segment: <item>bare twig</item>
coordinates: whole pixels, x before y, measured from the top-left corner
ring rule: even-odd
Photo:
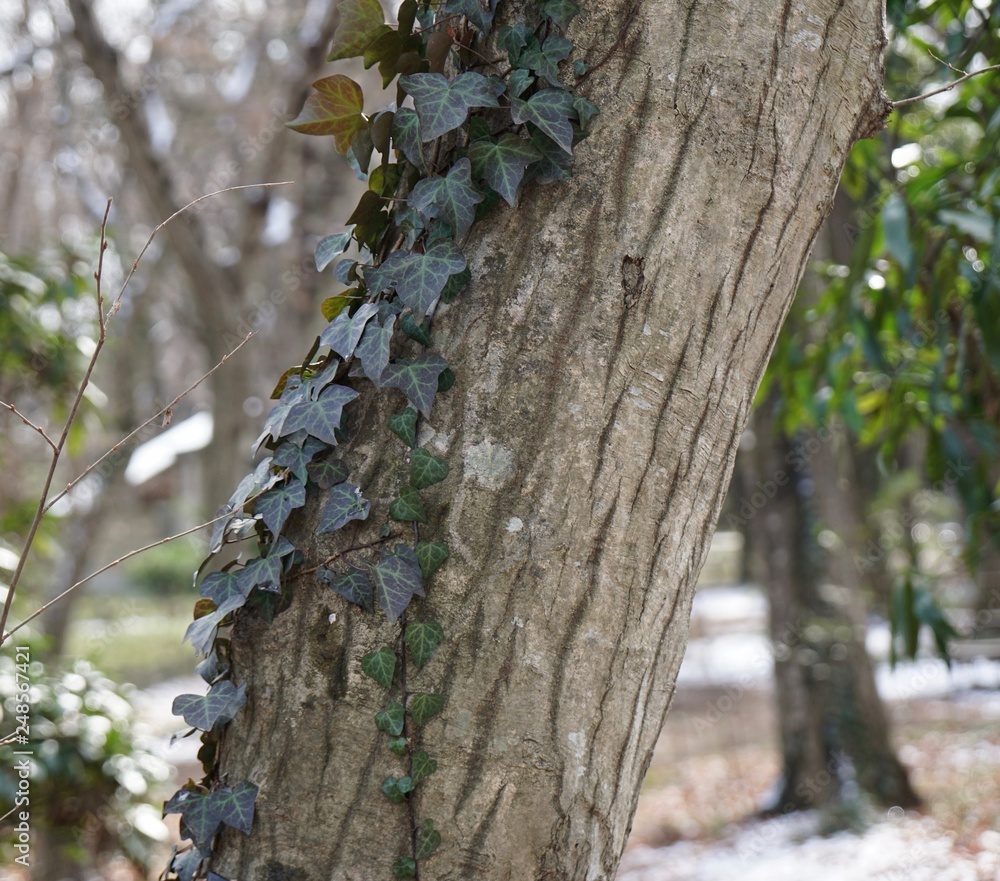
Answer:
[[[184,537],[214,524],[219,521],[233,516],[233,512],[229,511],[181,532],[158,540],[142,547],[132,550],[76,582],[51,600],[41,606],[8,631],[3,634],[0,645],[23,627],[73,591],[100,575],[127,560],[144,552]],[[259,497],[262,492],[245,500],[244,504],[249,503]]]
[[[351,553],[357,552],[373,548],[399,537],[397,533],[393,533],[362,545],[352,546],[331,555],[326,558],[318,565],[305,569],[301,569],[289,578],[291,579],[298,578],[308,574],[314,573],[325,567],[330,563]]]
[[[179,394],[168,404],[116,443],[101,456],[85,468],[81,473],[68,483],[64,489],[50,499],[46,505],[43,513],[49,510],[74,487],[108,458],[118,451],[144,429],[167,414],[185,397],[218,370],[250,340],[258,331],[252,329],[241,342],[209,370]]]
[[[971,72],[967,72],[956,68],[947,62],[937,57],[933,52],[928,52],[931,56],[957,73],[963,74],[962,76],[948,84],[920,95],[892,102],[892,108],[896,109],[923,101],[929,98],[951,90],[962,83],[974,77],[988,72],[1000,70],[1000,64],[985,67]]]
[[[52,450],[56,449],[55,443],[48,435],[43,428],[33,423],[12,404],[0,400],[0,406],[8,410],[19,418],[23,423],[36,432],[43,438]]]

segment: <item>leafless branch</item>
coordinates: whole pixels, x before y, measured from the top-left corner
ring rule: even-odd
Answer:
[[[48,435],[44,429],[32,422],[12,404],[0,400],[0,406],[8,410],[15,415],[27,426],[39,434],[46,442],[52,450],[56,449],[55,443]]]
[[[923,101],[929,98],[951,90],[962,83],[972,78],[988,72],[1000,70],[1000,64],[989,66],[970,72],[963,71],[942,60],[932,53],[928,53],[937,60],[954,71],[963,75],[959,78],[946,85],[917,96],[892,102],[893,110]]]

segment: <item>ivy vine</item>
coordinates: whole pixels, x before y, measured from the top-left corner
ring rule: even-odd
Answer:
[[[215,526],[203,572],[225,543],[255,539],[258,553],[245,563],[234,562],[201,577],[194,619],[185,637],[203,657],[196,670],[209,685],[207,694],[178,696],[172,710],[202,736],[203,781],[188,783],[165,804],[164,813],[180,813],[182,836],[192,843],[175,853],[165,874],[181,881],[226,881],[207,868],[214,837],[223,824],[250,834],[258,787],[247,781],[225,786],[215,770],[221,729],[246,702],[246,684],[237,686],[229,676],[229,641],[222,634],[245,605],[274,614],[282,601],[283,576],[313,574],[325,587],[372,614],[377,605],[391,623],[399,622],[398,639],[360,658],[361,671],[388,692],[385,707],[372,719],[391,752],[407,761],[407,774],[383,779],[381,796],[410,808],[411,848],[390,867],[395,878],[417,877],[419,861],[432,857],[442,841],[432,819],[417,819],[409,795],[437,769],[437,761],[414,741],[420,728],[445,707],[442,694],[407,690],[407,663],[423,669],[447,635],[439,622],[413,614],[413,597],[423,597],[433,574],[449,559],[447,544],[420,536],[427,511],[422,491],[447,479],[449,464],[417,444],[419,419],[429,417],[437,394],[446,392],[457,380],[444,358],[432,349],[432,324],[438,302],[452,302],[472,278],[460,244],[473,225],[502,200],[512,206],[526,181],[545,183],[570,177],[574,144],[581,138],[597,107],[564,87],[563,79],[587,73],[582,59],[567,65],[573,46],[563,34],[580,7],[571,0],[541,0],[537,21],[492,29],[497,0],[403,0],[394,27],[386,23],[379,0],[342,0],[329,61],[362,57],[366,69],[377,65],[385,88],[396,82],[396,102],[366,118],[361,86],[339,73],[320,79],[290,129],[329,138],[368,187],[341,232],[320,240],[315,262],[347,288],[320,305],[327,325],[301,364],[283,374],[274,393],[278,399],[254,448],[270,452],[240,483]],[[412,543],[399,541],[386,521],[380,539],[312,566],[282,533],[293,512],[305,505],[308,490],[325,494],[316,534],[329,534],[370,517],[372,506],[343,463],[327,456],[349,437],[346,412],[363,382],[402,393],[406,405],[388,419],[387,429],[401,442],[405,483],[386,515],[412,531]],[[392,357],[403,335],[418,346],[415,357]],[[355,244],[360,258],[343,256]],[[502,77],[475,69],[505,70]]]

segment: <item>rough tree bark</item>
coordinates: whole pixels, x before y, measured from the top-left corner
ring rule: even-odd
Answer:
[[[574,23],[570,33],[592,70],[583,90],[602,110],[593,134],[580,146],[574,180],[526,192],[517,211],[496,211],[467,243],[474,283],[435,323],[435,340],[460,380],[436,405],[424,446],[451,462],[451,475],[435,494],[428,534],[448,540],[453,556],[436,577],[426,601],[448,638],[410,688],[436,688],[446,695],[445,709],[419,735],[440,766],[416,797],[416,816],[433,818],[444,836],[441,851],[419,866],[421,879],[611,879],[616,873],[644,772],[669,703],[686,639],[690,602],[717,518],[752,397],[853,141],[880,128],[888,106],[881,90],[882,8],[876,0],[821,0],[792,4],[594,0]],[[400,770],[371,723],[385,695],[359,672],[361,654],[394,638],[396,627],[357,611],[307,576],[289,581],[290,605],[268,626],[245,613],[233,633],[233,677],[248,684],[248,703],[224,733],[222,771],[230,781],[250,779],[261,787],[252,836],[223,831],[212,869],[240,879],[383,879],[395,857],[408,851],[410,819],[377,793],[383,777]],[[401,454],[384,439],[386,404],[360,399],[347,458],[373,503],[372,530],[383,520]],[[332,553],[330,542],[312,537],[313,502],[290,535],[313,561]]]

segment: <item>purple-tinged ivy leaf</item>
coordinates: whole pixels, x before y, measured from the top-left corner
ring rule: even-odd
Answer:
[[[340,461],[323,460],[316,462],[311,462],[308,467],[309,480],[315,485],[322,489],[328,489],[337,484],[346,481],[349,475],[347,467]]]
[[[337,444],[335,432],[340,427],[343,407],[358,397],[358,391],[339,385],[332,385],[327,387],[315,401],[301,401],[292,407],[285,421],[285,432],[304,429],[312,436],[332,446]]]
[[[419,118],[414,110],[407,108],[400,108],[395,114],[392,124],[392,140],[396,148],[402,152],[406,159],[420,170],[426,173],[426,166],[423,154],[423,142],[421,138]]]
[[[274,452],[273,463],[276,467],[289,469],[299,482],[304,483],[309,479],[308,466],[312,459],[326,448],[326,444],[314,437],[307,437],[302,447],[287,442],[280,444]]]
[[[211,853],[211,843],[222,823],[248,834],[252,825],[254,805],[258,790],[256,786],[247,782],[243,782],[233,787],[224,787],[205,794],[184,789],[165,805],[164,813],[180,813],[183,820],[183,829],[194,842],[196,847],[205,853]]]
[[[457,161],[445,176],[435,176],[421,180],[413,187],[407,203],[428,219],[439,217],[451,224],[458,239],[464,237],[475,220],[475,206],[485,198],[472,183],[470,162],[467,157]]]
[[[483,180],[513,207],[517,190],[528,165],[542,158],[542,154],[532,146],[530,142],[514,134],[508,133],[503,135],[497,140],[492,139],[475,141],[469,148],[468,156],[477,177]]]
[[[278,536],[292,511],[303,506],[306,499],[305,487],[302,483],[291,481],[283,486],[270,490],[259,497],[254,504],[254,513],[262,518],[265,524],[274,536]]]
[[[390,355],[390,345],[395,319],[395,315],[390,315],[384,326],[375,321],[369,323],[355,351],[360,361],[365,374],[376,387],[380,387],[381,375],[388,363]]]
[[[435,242],[422,254],[410,254],[396,272],[394,277],[397,294],[404,304],[422,317],[430,312],[445,286],[449,278],[462,272],[466,267],[466,258],[454,241],[450,238]]]
[[[315,260],[317,271],[322,272],[333,260],[347,249],[351,239],[351,231],[353,227],[342,233],[327,236],[320,240],[315,251]]]
[[[238,687],[230,680],[222,680],[211,687],[206,695],[185,694],[175,697],[172,706],[172,715],[182,716],[187,725],[205,731],[211,731],[216,724],[224,724],[233,718],[237,711],[246,703],[246,683]]]
[[[405,359],[389,364],[382,375],[382,386],[400,389],[404,393],[408,400],[425,418],[429,417],[438,385],[438,377],[447,367],[447,363],[443,357],[436,353],[426,353],[413,360]]]
[[[567,153],[572,155],[573,128],[570,121],[576,112],[571,94],[563,88],[547,88],[535,93],[526,101],[516,98],[511,99],[512,120],[518,125],[529,121]]]
[[[474,72],[464,72],[449,82],[441,73],[418,73],[400,77],[399,85],[404,91],[413,97],[415,109],[420,122],[421,136],[424,142],[432,141],[444,134],[457,128],[465,122],[470,109],[478,107],[499,107],[494,84],[482,75]]]
[[[225,599],[214,612],[196,619],[188,626],[183,641],[189,642],[200,655],[207,655],[211,649],[217,629],[221,621],[229,614],[245,604],[246,598],[237,592]]]
[[[282,559],[280,554],[273,551],[266,556],[252,559],[238,572],[238,579],[245,596],[249,594],[252,589],[257,588],[272,592],[280,591],[280,581],[282,569]],[[293,546],[290,551],[295,551]]]
[[[341,528],[352,520],[366,520],[370,510],[370,501],[362,497],[359,488],[347,482],[333,486],[330,490],[327,502],[322,511],[316,534],[320,535],[333,532]]]
[[[397,545],[393,553],[383,553],[379,563],[371,566],[370,570],[378,603],[384,610],[390,622],[395,622],[409,604],[414,595],[425,596],[420,567],[413,549],[403,545]]]
[[[245,598],[248,591],[244,591],[240,582],[238,571],[231,569],[227,571],[219,571],[211,573],[204,578],[199,589],[200,596],[210,600],[220,606],[233,596],[241,596]]]
[[[444,12],[451,14],[457,13],[464,15],[482,34],[487,34],[491,27],[498,0],[488,0],[484,3],[480,0],[449,0]]]
[[[318,576],[321,582],[325,583],[335,592],[351,602],[360,606],[368,612],[374,611],[374,588],[368,573],[362,570],[351,568],[344,574],[338,574],[328,570],[320,570]]]
[[[346,310],[341,312],[327,327],[323,332],[320,338],[321,344],[328,346],[342,358],[346,360],[352,356],[368,321],[379,310],[376,304],[367,303],[360,306],[352,317]]]

